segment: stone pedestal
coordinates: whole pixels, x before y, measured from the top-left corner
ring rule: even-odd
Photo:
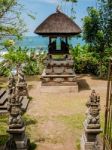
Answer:
[[[27,84],[25,79],[24,74],[22,71],[22,68],[19,68],[18,73],[18,80],[16,86],[16,90],[20,97],[21,96],[27,96],[28,97],[29,96],[28,91]]]
[[[101,127],[100,126],[100,117],[99,113],[100,109],[100,96],[93,90],[86,105],[88,107],[87,114],[86,112],[87,117],[83,125],[84,127],[84,134],[82,135],[81,142],[81,150],[101,150],[101,148],[98,142],[98,136],[102,131]]]
[[[21,91],[19,90],[18,86],[16,86],[15,87],[12,92],[8,94],[8,98],[7,109],[9,113],[9,122],[8,124],[9,126],[7,131],[10,135],[10,137],[6,144],[5,149],[6,150],[28,150],[29,148],[30,141],[28,139],[25,134],[25,126],[24,121],[22,117],[23,114],[22,103]],[[22,79],[24,78],[18,78],[18,81],[21,81],[21,82],[18,82],[18,85],[23,83],[22,82]]]
[[[74,71],[74,63],[72,58],[69,54],[64,56],[62,57],[64,58],[58,59],[54,59],[52,55],[48,55],[45,61],[44,60],[45,66],[45,68],[43,72],[41,77],[42,85],[43,86],[78,86],[75,72]]]
[[[20,129],[8,129],[7,131],[10,135],[10,139],[7,141],[6,146],[6,150],[28,150],[30,143],[29,139],[26,137],[25,132],[25,128],[24,127]]]
[[[40,88],[40,92],[43,93],[52,93],[50,92],[55,93],[73,93],[78,92],[78,86],[77,85],[75,86],[41,86]]]
[[[87,125],[85,121],[84,126],[84,134],[82,135],[81,142],[81,150],[101,150],[100,146],[98,142],[97,135],[101,133],[102,131],[102,129],[98,128],[100,129],[87,129]]]
[[[76,78],[76,77],[75,73],[74,75],[61,74],[59,75],[57,74],[52,74],[48,75],[44,72],[46,71],[44,69],[42,76],[41,75],[42,86],[78,86]]]

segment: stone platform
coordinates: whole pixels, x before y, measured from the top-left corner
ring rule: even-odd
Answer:
[[[64,74],[66,75],[62,74],[64,75],[56,75],[58,74],[53,75],[49,75],[45,73],[45,71],[44,69],[42,76],[41,75],[42,86],[76,86],[74,87],[78,86],[77,83],[76,79],[76,75],[74,74],[70,75],[68,74],[69,75]]]
[[[57,86],[59,85],[55,86],[41,86],[40,84],[40,92],[43,93],[77,93],[78,91],[78,85],[77,84],[73,86]]]
[[[76,75],[74,71],[74,63],[73,59],[70,54],[68,54],[61,56],[62,57],[58,59],[54,57],[57,57],[55,56],[50,54],[49,53],[44,61],[45,67],[45,68],[41,76],[42,86],[72,86],[72,88],[72,89],[75,88],[75,92],[79,90],[76,90],[78,88],[77,79]],[[70,88],[71,89],[70,87],[67,88]]]

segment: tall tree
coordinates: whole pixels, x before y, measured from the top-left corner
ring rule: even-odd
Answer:
[[[102,30],[104,33],[104,38],[105,44],[107,47],[111,47],[112,45],[112,0],[98,0],[99,5],[100,19]]]
[[[84,17],[83,22],[83,37],[86,42],[90,45],[90,49],[95,51],[97,55],[99,58],[100,73],[100,77],[104,76],[103,75],[102,72],[103,68],[102,67],[104,62],[103,58],[105,57],[106,53],[108,53],[112,54],[112,49],[111,49],[107,51],[108,48],[111,48],[112,44],[112,2],[109,0],[98,0],[98,9],[91,7],[92,8],[88,8],[88,16]]]
[[[21,36],[21,34],[25,31],[26,31],[24,22],[23,21],[21,18],[21,14],[22,6],[16,1],[18,0],[0,0],[0,39],[7,36],[14,35],[19,36],[17,37]]]

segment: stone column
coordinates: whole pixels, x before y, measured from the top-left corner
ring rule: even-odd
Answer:
[[[22,118],[21,104],[22,106],[20,99],[20,95],[15,91],[17,90],[13,90],[13,93],[10,94],[8,98],[8,103],[9,119],[9,127],[7,131],[10,135],[10,137],[6,144],[5,149],[6,150],[28,150],[29,146],[29,142],[30,143],[28,138],[26,137],[25,132],[25,127],[24,122]]]
[[[87,117],[84,123],[83,122],[84,128],[84,133],[81,140],[81,150],[100,150],[100,148],[97,137],[102,131],[100,124],[100,113],[99,115],[100,109],[100,96],[97,94],[96,94],[95,90],[93,90],[86,105],[88,109],[86,113]]]

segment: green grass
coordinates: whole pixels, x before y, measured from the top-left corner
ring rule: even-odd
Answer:
[[[0,115],[0,146],[5,144],[8,139],[9,136],[7,132],[8,124],[7,125],[8,121],[8,115]]]
[[[83,127],[83,122],[85,118],[85,115],[83,114],[74,114],[76,115],[64,116],[58,116],[57,119],[61,121],[65,124],[71,129],[73,130],[76,129],[82,129]]]
[[[80,150],[80,139],[77,139],[75,142],[75,144],[77,148],[77,150]]]

